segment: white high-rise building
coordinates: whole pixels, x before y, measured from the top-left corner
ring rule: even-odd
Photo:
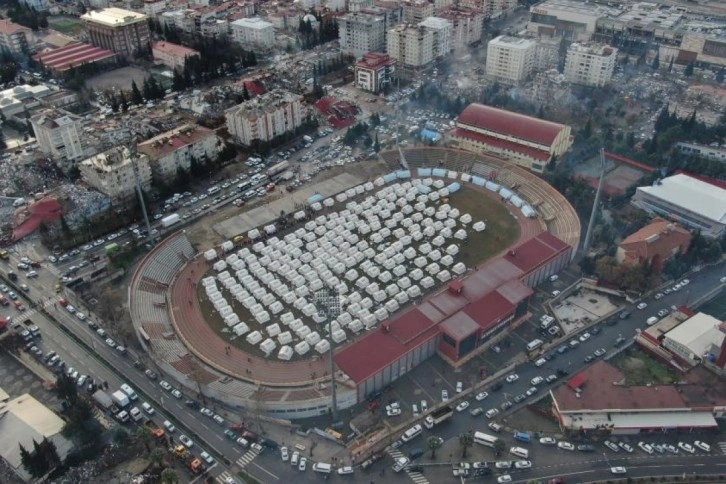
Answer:
[[[82,117],[64,111],[55,109],[47,109],[34,116],[30,119],[40,150],[55,161],[62,171],[67,172],[73,165],[75,161],[81,160],[85,157],[81,137],[83,132]]]
[[[82,161],[79,166],[82,177],[87,184],[115,201],[129,200],[136,196],[136,178],[134,174],[134,168],[128,148],[124,146],[118,146]],[[137,166],[139,181],[143,190],[151,186],[151,173],[148,158],[145,154],[139,153],[135,161]]]
[[[283,90],[277,89],[264,94],[229,109],[225,113],[227,127],[229,132],[237,142],[243,145],[250,145],[254,140],[269,141],[300,126],[303,118],[302,96]]]
[[[339,30],[339,42],[341,51],[359,58],[370,52],[379,52],[385,50],[385,34],[386,20],[384,15],[376,15],[360,12],[346,14],[338,19]]]
[[[528,77],[533,72],[536,47],[536,43],[531,40],[508,36],[499,36],[489,42],[487,50],[486,69],[486,74],[501,81],[513,83],[519,83]]]
[[[438,9],[437,17],[449,20],[452,24],[451,42],[453,50],[459,50],[464,49],[473,44],[481,41],[483,29],[484,14],[481,11],[467,7],[455,6]]]
[[[267,51],[274,47],[275,40],[274,27],[272,23],[263,20],[257,17],[251,18],[244,18],[236,20],[230,24],[232,35],[232,39],[244,48],[260,51]]]
[[[387,52],[390,57],[396,60],[398,65],[403,69],[419,69],[426,66],[434,60],[434,32],[421,26],[416,26],[408,24],[403,24],[390,29],[388,33],[387,48]]]
[[[597,87],[601,87],[609,83],[612,77],[617,61],[617,49],[608,45],[598,44],[585,44],[576,42],[571,44],[568,49],[565,64],[564,74],[571,83]]]
[[[446,56],[453,50],[452,36],[453,30],[453,25],[451,21],[447,19],[432,16],[427,18],[419,24],[421,26],[433,33],[433,58],[435,59]]]

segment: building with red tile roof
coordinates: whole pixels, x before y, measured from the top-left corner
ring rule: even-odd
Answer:
[[[630,235],[620,242],[616,254],[616,260],[622,264],[637,265],[650,264],[654,271],[659,272],[667,261],[678,254],[686,254],[692,238],[690,232],[676,223],[659,218],[655,218],[651,223]]]
[[[384,87],[392,82],[396,71],[396,61],[386,54],[375,52],[371,52],[364,55],[362,60],[355,63],[354,70],[355,85],[360,89],[374,93],[380,92]]]
[[[163,41],[157,41],[152,44],[152,53],[155,62],[165,65],[169,68],[183,70],[185,66],[187,59],[200,56],[199,52],[193,49],[169,42]]]
[[[0,50],[6,50],[15,55],[27,53],[29,49],[29,45],[32,41],[34,37],[31,29],[14,23],[4,19],[0,19]]]
[[[491,154],[510,160],[514,163],[537,173],[542,173],[549,162],[565,154],[572,144],[571,130],[570,126],[552,122],[476,103],[472,103],[462,111],[457,122],[457,128],[451,135],[452,143],[462,149],[484,154]]]
[[[371,393],[380,389],[436,353],[456,367],[488,347],[492,339],[511,329],[526,316],[529,299],[533,293],[530,282],[539,281],[560,270],[569,263],[573,250],[551,234],[543,232],[511,251],[521,255],[516,261],[521,268],[505,257],[496,258],[464,278],[451,282],[447,288],[425,300],[399,316],[386,322],[377,330],[337,352],[334,358],[338,368],[357,385],[359,402]],[[532,272],[539,274],[543,276],[527,277]]]
[[[73,42],[65,46],[43,52],[34,56],[34,59],[48,69],[55,73],[59,73],[67,71],[85,64],[92,64],[104,62],[115,62],[117,54],[109,50],[94,46],[89,44],[77,42]]]
[[[604,360],[600,360],[572,377],[567,385],[562,385],[550,391],[553,402],[552,409],[562,430],[578,430],[585,433],[608,428],[613,434],[631,434],[643,431],[662,431],[672,429],[686,430],[691,429],[718,428],[713,414],[723,412],[724,408],[722,403],[694,408],[686,401],[678,387],[665,385],[628,386],[625,375],[619,370]]]

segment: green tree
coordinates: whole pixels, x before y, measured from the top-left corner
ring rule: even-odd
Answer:
[[[436,451],[440,446],[441,448],[441,441],[439,437],[437,436],[429,436],[427,439],[427,445],[428,447],[431,451],[431,458],[432,460],[436,459]]]
[[[55,390],[60,400],[65,400],[72,405],[77,401],[78,397],[77,385],[71,377],[63,373],[56,380]]]
[[[149,443],[152,436],[151,430],[147,425],[142,425],[137,428],[136,434],[136,439],[143,443],[146,449],[147,453],[151,453],[151,449]]]
[[[143,103],[143,99],[144,97],[138,87],[135,81],[135,80],[132,81],[131,92],[131,102],[136,105],[141,104]]]
[[[21,444],[19,444],[21,460],[21,464],[24,469],[29,474],[34,477],[39,477],[44,474],[37,459]]]
[[[684,76],[689,77],[693,76],[694,72],[695,64],[692,60],[686,67],[683,72]]]
[[[468,448],[473,445],[473,439],[472,431],[467,432],[459,436],[459,444],[462,450],[462,459],[466,459],[467,455]]]
[[[118,100],[115,95],[112,92],[109,96],[109,101],[111,109],[113,113],[117,113],[119,110],[119,104]]]
[[[493,451],[495,455],[495,456],[499,456],[503,454],[504,453],[506,449],[506,445],[504,441],[500,439],[496,439],[493,444]]]
[[[129,443],[129,434],[127,430],[121,427],[117,427],[113,432],[112,436],[112,440],[117,444],[123,446]]]
[[[124,91],[120,91],[119,98],[119,104],[122,111],[122,112],[126,113],[128,109],[128,102],[125,95]]]
[[[161,474],[161,482],[164,484],[173,484],[178,482],[179,478],[178,474],[175,470],[171,468],[166,468]]]
[[[160,447],[156,447],[151,451],[149,455],[149,459],[153,466],[160,467],[164,460],[165,454],[164,449]]]

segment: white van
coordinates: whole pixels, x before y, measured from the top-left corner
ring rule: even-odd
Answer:
[[[543,315],[541,319],[541,329],[545,330],[549,328],[555,320],[555,318],[551,316],[547,315]]]
[[[139,398],[135,392],[128,384],[124,383],[120,387],[123,392],[128,396],[131,401],[135,401]]]
[[[535,350],[543,345],[543,341],[539,339],[534,339],[528,343],[526,347],[528,352],[529,350],[530,352]]]
[[[650,316],[646,321],[647,326],[651,326],[656,323],[659,319],[657,316]]]
[[[521,458],[526,459],[530,456],[528,450],[520,447],[513,447],[511,448],[510,449],[510,454],[517,456]]]
[[[144,411],[145,412],[149,415],[153,415],[155,414],[155,410],[154,409],[151,405],[146,402],[143,402],[141,406]]]
[[[330,464],[326,463],[314,463],[312,467],[313,471],[325,474],[330,474],[332,470],[332,466]]]
[[[401,441],[408,442],[416,437],[422,433],[422,428],[420,424],[417,424],[405,431],[401,437]]]

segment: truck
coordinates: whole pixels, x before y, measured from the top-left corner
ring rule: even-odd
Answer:
[[[104,390],[98,390],[93,393],[92,397],[99,407],[100,407],[104,410],[110,411],[114,413],[118,410],[112,398]]]
[[[130,402],[127,394],[121,390],[117,390],[111,394],[111,398],[115,404],[119,406],[120,408],[124,408],[128,406]]]
[[[445,421],[450,418],[453,414],[453,410],[451,406],[447,405],[434,411],[429,415],[425,418],[424,423],[427,429],[432,429],[436,425]]]
[[[267,177],[271,178],[276,175],[285,171],[289,168],[289,162],[286,160],[271,166],[266,172]]]
[[[177,213],[173,213],[161,219],[161,223],[164,228],[167,228],[171,226],[180,221],[180,217]]]

